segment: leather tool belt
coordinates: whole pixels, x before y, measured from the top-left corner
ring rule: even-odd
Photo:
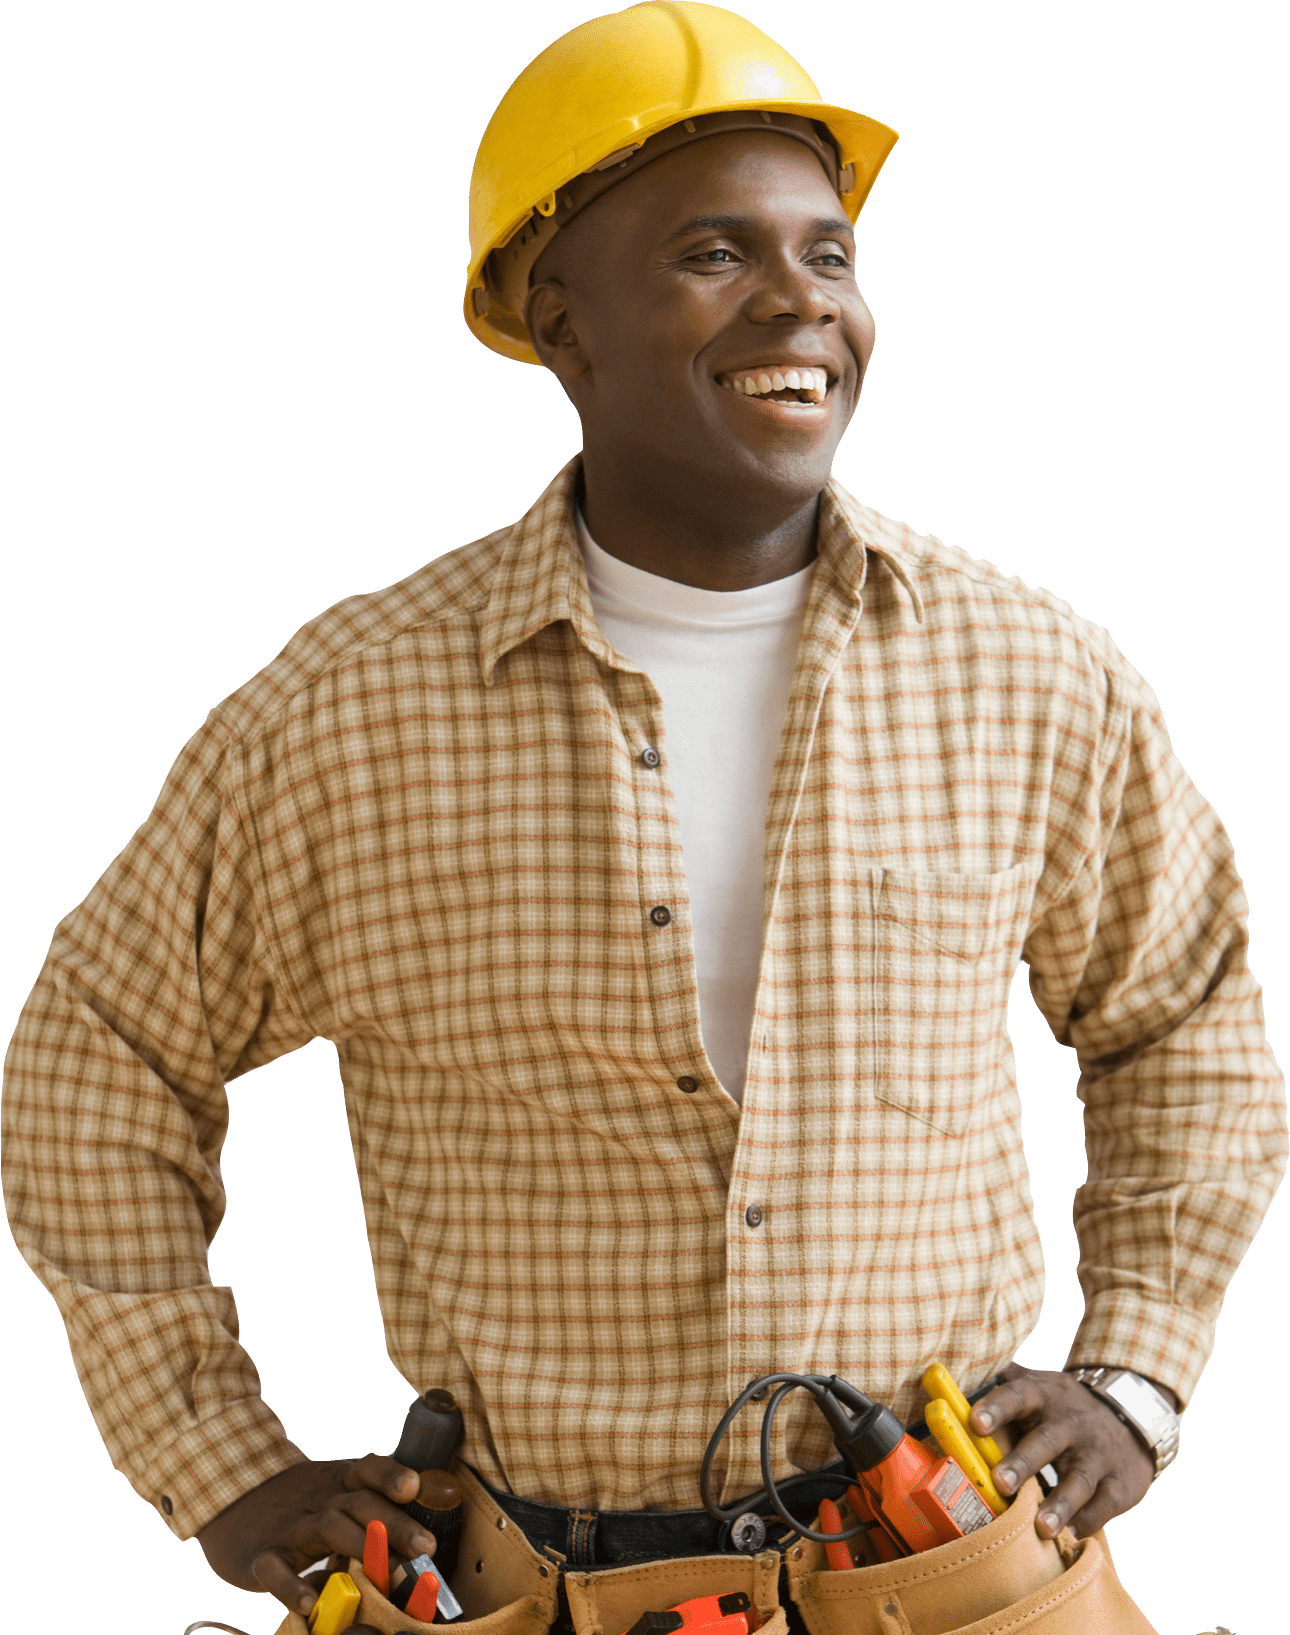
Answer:
[[[464,1620],[452,1626],[457,1635],[546,1635],[566,1619],[575,1635],[622,1635],[646,1610],[659,1610],[697,1596],[743,1590],[761,1614],[760,1635],[790,1635],[782,1584],[810,1635],[1146,1635],[1156,1633],[1120,1584],[1101,1534],[1078,1541],[1067,1531],[1048,1541],[1034,1531],[1041,1490],[1033,1479],[1026,1483],[1005,1513],[971,1535],[892,1563],[834,1572],[825,1565],[823,1546],[801,1539],[754,1554],[690,1555],[591,1570],[569,1562],[566,1551],[538,1549],[469,1467],[458,1463],[453,1469],[465,1492],[461,1544],[451,1586],[464,1611]],[[402,1614],[369,1583],[357,1561],[332,1563],[348,1571],[363,1594],[358,1620],[387,1635],[430,1635],[438,1628]],[[305,1620],[293,1613],[280,1626],[279,1635],[308,1635]]]

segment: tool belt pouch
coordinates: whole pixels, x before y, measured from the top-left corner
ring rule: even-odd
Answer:
[[[557,1615],[557,1567],[542,1557],[500,1510],[467,1466],[455,1461],[452,1473],[463,1488],[463,1519],[458,1561],[449,1585],[463,1607],[464,1618],[448,1627],[422,1622],[397,1609],[364,1575],[359,1561],[334,1558],[331,1567],[349,1572],[363,1597],[356,1620],[386,1635],[408,1630],[417,1635],[444,1635],[447,1627],[457,1635],[545,1635]],[[278,1635],[308,1635],[307,1620],[292,1612],[279,1627]]]
[[[837,1571],[826,1568],[823,1546],[803,1540],[789,1548],[786,1559],[790,1591],[812,1635],[1046,1635],[1156,1635],[1120,1583],[1101,1535],[1077,1541],[1067,1529],[1054,1540],[1041,1539],[1034,1526],[1041,1493],[1033,1477],[1024,1485],[1009,1508],[988,1525],[960,1539],[887,1564]]]
[[[575,1635],[623,1635],[645,1611],[665,1609],[695,1597],[744,1591],[762,1618],[757,1635],[787,1635],[787,1618],[777,1596],[780,1556],[772,1550],[752,1557],[728,1554],[668,1559],[639,1565],[588,1572],[565,1571],[564,1582]]]

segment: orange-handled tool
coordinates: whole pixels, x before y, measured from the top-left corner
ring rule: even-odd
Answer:
[[[410,1616],[427,1623],[433,1622],[435,1615],[439,1590],[439,1580],[433,1572],[425,1571],[418,1576],[406,1603],[402,1610]]]
[[[388,1599],[390,1591],[390,1572],[387,1528],[380,1519],[373,1519],[367,1524],[363,1556],[363,1573],[384,1598]]]
[[[821,1532],[839,1534],[844,1530],[838,1506],[834,1500],[825,1497],[819,1504],[818,1527]],[[841,1571],[852,1570],[854,1563],[847,1544],[840,1541],[827,1543],[824,1547],[826,1558],[831,1569]]]

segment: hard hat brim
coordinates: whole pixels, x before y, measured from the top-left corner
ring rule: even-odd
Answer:
[[[825,125],[837,145],[844,182],[851,166],[851,186],[838,194],[851,222],[855,221],[885,160],[898,138],[890,127],[857,112],[812,101],[784,101],[752,100],[742,103],[724,101],[716,108],[695,107],[686,111],[688,117],[740,109],[791,114]],[[470,263],[463,306],[466,324],[480,341],[494,351],[516,361],[537,364],[541,362],[518,315],[490,300],[482,270],[491,252],[507,242],[539,204],[536,199],[513,222],[508,223],[477,251]],[[676,122],[674,115],[653,124],[644,124],[631,137],[638,144]],[[608,157],[616,148],[612,145],[580,168],[586,169]],[[579,171],[557,178],[552,187],[565,186]]]

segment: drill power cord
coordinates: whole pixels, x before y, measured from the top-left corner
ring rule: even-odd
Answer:
[[[774,1417],[782,1400],[796,1388],[809,1391],[832,1429],[840,1450],[847,1457],[847,1445],[853,1440],[857,1427],[847,1416],[844,1405],[869,1418],[885,1415],[887,1411],[835,1375],[827,1376],[781,1372],[755,1378],[739,1393],[714,1430],[706,1448],[700,1471],[699,1492],[704,1509],[716,1520],[729,1523],[767,1501],[793,1533],[817,1543],[845,1542],[871,1530],[877,1524],[866,1520],[841,1533],[821,1533],[793,1517],[781,1499],[772,1471],[772,1441]],[[764,1409],[760,1439],[760,1463],[765,1489],[734,1506],[722,1509],[711,1495],[712,1467],[718,1450],[740,1410],[756,1396],[763,1396],[770,1386],[777,1387]],[[850,1486],[855,1474],[819,1472]]]

